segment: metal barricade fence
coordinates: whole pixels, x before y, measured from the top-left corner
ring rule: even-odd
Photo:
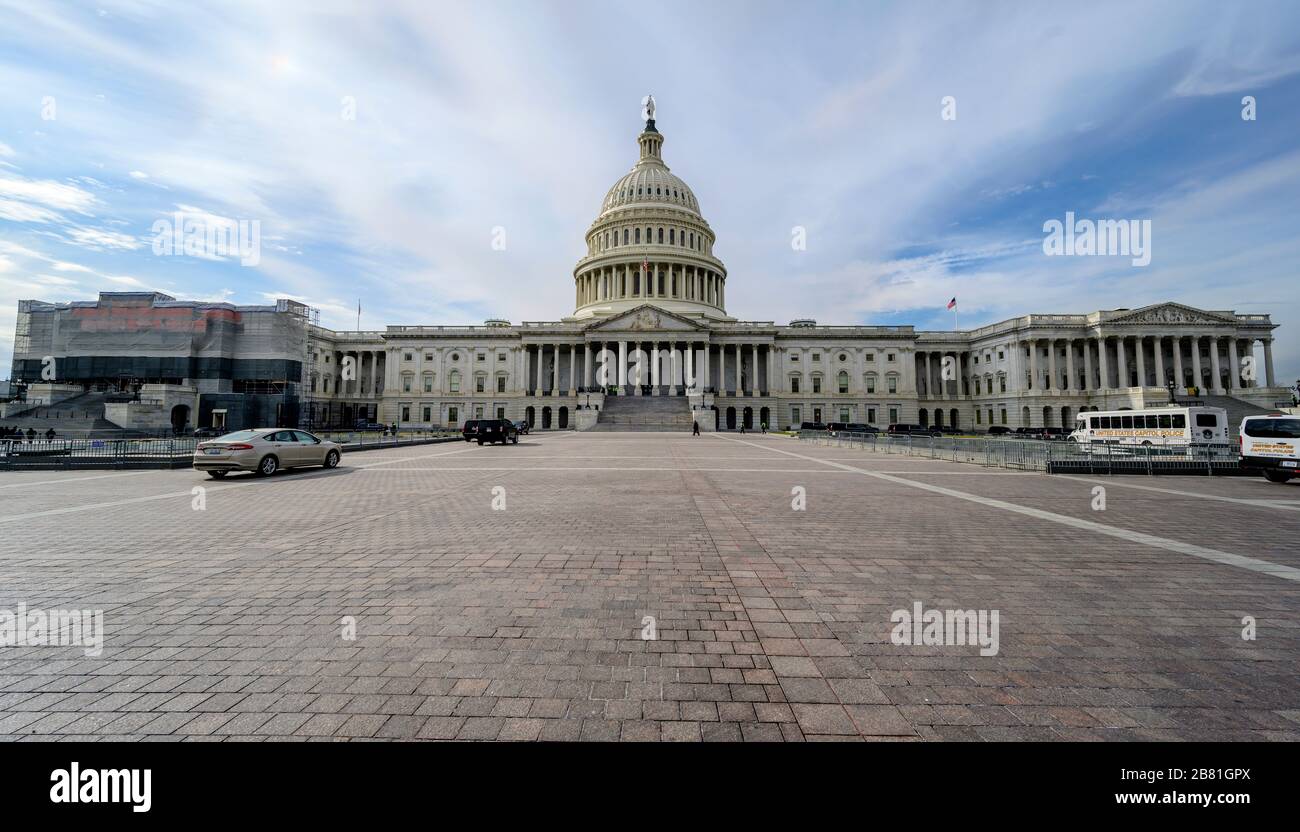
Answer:
[[[1130,474],[1183,473],[1211,475],[1218,473],[1236,473],[1241,469],[1237,446],[1229,444],[1194,444],[1183,446],[1140,446],[1096,443],[1084,444],[1067,441],[982,437],[961,437],[818,431],[798,432],[800,440],[822,444],[863,449],[871,452],[902,455],[1009,469],[1051,473]]]

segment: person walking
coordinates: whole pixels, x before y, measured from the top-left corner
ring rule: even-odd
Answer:
[[[697,419],[693,423],[693,436],[700,436],[700,428]]]
[[[764,422],[761,422],[761,433],[766,435],[767,431],[767,424],[764,420]]]

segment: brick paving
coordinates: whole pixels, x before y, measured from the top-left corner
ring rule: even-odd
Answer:
[[[676,741],[1188,739],[1300,740],[1300,582],[912,487],[922,483],[1299,568],[1300,488],[1251,479],[1051,477],[803,443],[783,437],[605,433],[534,435],[511,447],[444,445],[350,454],[342,469],[212,481],[193,472],[17,472],[0,475],[0,609],[103,609],[104,651],[93,658],[77,647],[0,647],[0,738],[7,739]],[[999,610],[1000,651],[983,657],[976,646],[893,645],[891,613],[918,602],[927,608]],[[1106,486],[1107,510],[1092,511],[1093,487]],[[794,487],[806,488],[807,510],[791,510]],[[1256,619],[1256,640],[1241,639],[1244,616]],[[657,639],[641,637],[646,616],[654,617]],[[355,640],[344,638],[345,616],[355,620]]]

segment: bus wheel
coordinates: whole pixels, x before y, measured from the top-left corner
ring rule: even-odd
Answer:
[[[1291,479],[1292,475],[1284,471],[1272,470],[1264,470],[1263,473],[1267,480],[1274,483],[1285,483]]]
[[[1152,442],[1148,440],[1142,442],[1142,446],[1147,447],[1152,446]]]

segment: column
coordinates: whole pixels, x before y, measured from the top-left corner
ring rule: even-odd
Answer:
[[[734,374],[735,378],[736,394],[739,397],[744,395],[742,380],[743,350],[743,345],[739,343],[735,345],[736,357],[736,362]]]
[[[618,393],[622,394],[627,383],[627,341],[620,340],[618,343],[618,365],[616,374],[614,374],[614,384],[619,388]]]
[[[1077,389],[1078,383],[1075,373],[1074,357],[1075,347],[1075,343],[1074,339],[1065,339],[1067,349],[1066,358],[1066,382],[1062,388],[1066,390],[1073,390]]]
[[[1249,357],[1252,368],[1252,378],[1247,381],[1243,386],[1250,387],[1259,387],[1260,383],[1258,378],[1259,370],[1258,366],[1255,361],[1254,348],[1254,339],[1245,339],[1244,344],[1246,349],[1244,355],[1242,356],[1243,360]]]
[[[1209,388],[1215,393],[1220,393],[1224,392],[1222,385],[1221,373],[1219,357],[1219,340],[1217,336],[1209,337],[1212,381]]]
[[[1156,378],[1155,380],[1156,386],[1162,387],[1166,386],[1165,369],[1163,351],[1163,336],[1156,335],[1153,339],[1153,351],[1154,357]]]
[[[1039,376],[1038,369],[1038,363],[1037,342],[1033,338],[1028,341],[1030,354],[1030,373],[1031,379],[1030,388],[1036,390],[1041,389],[1042,380]]]
[[[1229,385],[1229,389],[1234,392],[1240,389],[1240,383],[1241,367],[1239,357],[1237,340],[1234,336],[1229,339],[1228,345],[1229,347],[1229,360],[1230,366]]]
[[[1136,336],[1135,343],[1138,383],[1139,388],[1147,386],[1147,381],[1145,359],[1145,336]]]
[[[593,372],[592,349],[593,343],[588,341],[584,343],[584,387],[590,388],[593,384],[593,380],[592,376]]]
[[[1116,358],[1117,380],[1117,387],[1124,388],[1130,386],[1131,380],[1128,371],[1126,345],[1124,336],[1119,336],[1116,341]]]
[[[1266,386],[1271,388],[1275,386],[1274,368],[1272,354],[1272,338],[1260,339],[1263,341],[1265,361],[1266,379]]]
[[[1190,340],[1193,365],[1193,386],[1197,388],[1201,388],[1203,384],[1202,375],[1202,370],[1200,360],[1200,336],[1193,336]]]
[[[726,395],[726,369],[725,344],[719,344],[719,372],[718,376],[719,380],[718,389],[720,395]]]
[[[1176,336],[1171,339],[1171,347],[1173,358],[1175,387],[1180,390],[1184,388],[1185,384],[1182,361],[1182,336]]]
[[[1050,337],[1048,341],[1050,382],[1046,385],[1044,389],[1058,389],[1060,382],[1057,367],[1057,359],[1056,339]]]
[[[535,377],[534,394],[538,396],[542,395],[543,391],[543,382],[542,378],[543,366],[542,356],[543,358],[542,345],[538,344],[536,350],[535,364],[534,367]]]
[[[776,348],[774,343],[767,345],[766,352],[767,384],[767,390],[770,396],[780,392],[783,388],[780,376],[778,372],[776,358]]]
[[[569,345],[569,357],[570,359],[568,392],[570,396],[576,395],[576,372],[577,368],[576,359],[576,344],[571,342]]]
[[[702,355],[703,359],[703,371],[699,385],[702,390],[711,385],[711,343],[706,341],[703,345]]]
[[[925,351],[921,353],[921,370],[922,376],[925,382],[924,389],[924,397],[929,398],[932,393],[929,360],[929,352]]]
[[[1093,389],[1092,372],[1091,347],[1091,339],[1085,338],[1082,340],[1084,371],[1084,376],[1082,390],[1086,392]]]
[[[1098,360],[1100,389],[1105,390],[1110,388],[1109,372],[1107,350],[1107,342],[1105,336],[1098,336]]]
[[[660,357],[659,342],[656,341],[651,343],[651,356],[652,360],[651,371],[652,395],[656,396],[660,395],[660,385],[661,381],[660,366]]]
[[[751,385],[750,396],[758,396],[760,392],[760,386],[759,363],[758,359],[759,351],[759,344],[756,342],[751,345],[751,357],[752,361],[751,378]]]

